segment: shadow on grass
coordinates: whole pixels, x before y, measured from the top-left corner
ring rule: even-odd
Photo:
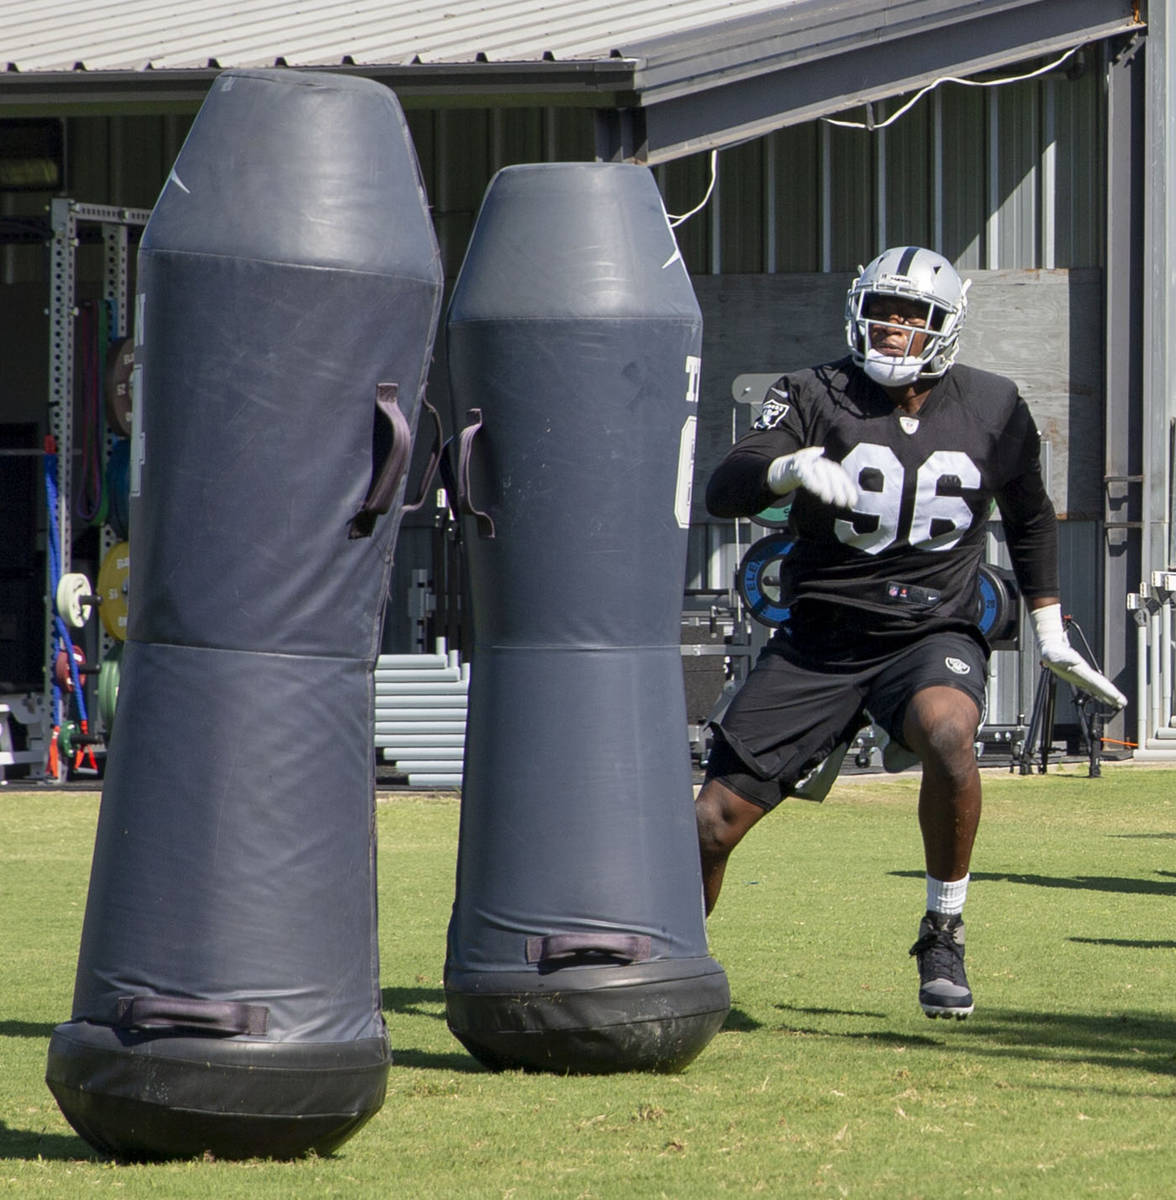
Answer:
[[[381,989],[383,1011],[403,1016],[418,1016],[442,1021],[446,1020],[444,992],[442,988],[406,988],[389,987]],[[438,1053],[409,1048],[400,1048],[392,1045],[393,1066],[470,1073],[485,1072],[485,1068],[470,1055],[460,1050],[450,1053]]]
[[[44,1023],[9,1020],[0,1022],[0,1037],[19,1037],[38,1038],[48,1040],[56,1027],[58,1023]]]
[[[981,1035],[983,1042],[969,1045],[969,1051],[998,1057],[1013,1056],[1057,1060],[1078,1060],[1094,1065],[1176,1076],[1176,1021],[1136,1012],[1109,1014],[1046,1013],[998,1009],[975,1014],[967,1022],[967,1033]]]
[[[434,1053],[411,1049],[399,1049],[392,1047],[393,1068],[402,1067],[465,1073],[486,1073],[487,1069],[470,1055],[460,1051],[453,1053]]]
[[[820,1016],[884,1019],[887,1014],[878,1012],[859,1010],[844,1010],[822,1007],[806,1007],[778,1004],[774,1006],[781,1011]]]
[[[933,1022],[927,1034],[908,1034],[885,1028],[853,1029],[858,1018],[886,1021],[886,1014],[793,1007],[781,1003],[775,1006],[786,1018],[776,1031],[821,1037],[943,1050],[954,1045],[964,1054],[995,1058],[1018,1058],[1051,1062],[1078,1062],[1096,1066],[1176,1077],[1176,1020],[1138,1012],[1099,1014],[1043,1012],[983,1008],[963,1022]],[[795,1022],[788,1020],[788,1014],[835,1018],[822,1028],[821,1022]]]
[[[381,990],[382,1007],[386,1011],[404,1015],[422,1016],[440,1020],[445,1020],[445,1000],[443,988],[408,988],[386,987]]]
[[[761,1028],[763,1024],[752,1017],[742,1009],[732,1006],[719,1032],[751,1032]]]
[[[885,1029],[850,1029],[832,1026],[823,1028],[787,1020],[773,1029],[778,1032],[853,1041],[866,1041],[892,1045],[941,1047],[941,1041],[931,1036],[904,1034]],[[877,1012],[791,1006],[784,1004],[775,1004],[775,1008],[782,1013],[813,1017],[827,1016],[842,1019],[886,1020],[887,1014]]]
[[[14,1128],[0,1119],[0,1160],[17,1160],[34,1161],[41,1159],[48,1161],[108,1161],[77,1136]]]
[[[1077,937],[1066,939],[1074,943],[1093,945],[1111,946],[1134,949],[1176,949],[1176,940],[1128,939]]]
[[[1134,894],[1157,896],[1176,896],[1176,876],[1168,872],[1156,872],[1160,875],[1169,876],[1173,881],[1106,876],[1082,875],[1056,877],[1025,873],[973,872],[970,877],[972,882],[1004,882],[1046,888],[1077,890],[1089,890],[1113,893]],[[922,880],[926,877],[923,871],[891,871],[890,876]]]

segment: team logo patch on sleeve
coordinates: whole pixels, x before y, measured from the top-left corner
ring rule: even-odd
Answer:
[[[947,667],[956,674],[964,675],[970,673],[971,669],[970,665],[961,659],[951,656],[947,656],[944,661]]]
[[[764,400],[759,416],[752,427],[758,430],[774,428],[789,413],[788,392],[774,387],[769,389],[768,397]]]

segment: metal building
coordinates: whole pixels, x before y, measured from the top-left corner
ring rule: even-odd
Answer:
[[[1047,440],[1049,489],[1063,521],[1064,598],[1106,669],[1133,700],[1107,733],[1163,756],[1171,706],[1171,422],[1176,404],[1167,361],[1173,236],[1164,194],[1172,168],[1172,0],[1147,4],[1126,0],[736,0],[723,4],[479,2],[275,5],[126,0],[115,26],[82,0],[32,6],[0,0],[0,313],[7,336],[0,363],[0,475],[12,518],[0,554],[0,694],[41,688],[48,518],[35,462],[46,432],[86,457],[84,323],[100,314],[106,336],[126,330],[136,237],[209,84],[226,66],[277,66],[367,74],[393,87],[409,115],[449,279],[456,274],[484,188],[495,170],[510,163],[600,158],[648,163],[660,183],[703,309],[705,333],[696,497],[709,469],[750,418],[758,377],[841,353],[841,298],[855,268],[884,245],[912,241],[936,246],[975,280],[963,358],[1017,379]],[[460,552],[442,508],[402,531],[385,648],[403,653],[462,638]],[[684,640],[705,651],[715,610],[725,630],[739,555],[761,530],[710,521],[695,501],[690,577],[684,581]],[[1002,657],[992,695],[999,719],[1015,723],[1031,704],[1036,667],[1027,652]],[[55,512],[68,564],[97,575],[112,548],[112,533]],[[696,654],[701,697],[715,689],[723,656]],[[91,483],[81,462],[63,481],[73,503]],[[429,386],[433,401],[448,407],[440,355]]]

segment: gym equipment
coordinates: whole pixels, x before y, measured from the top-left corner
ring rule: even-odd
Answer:
[[[1020,594],[1013,570],[981,562],[978,572],[978,588],[979,594],[977,624],[992,649],[1016,649],[1019,645],[1020,613]]]
[[[100,718],[108,742],[112,735],[121,679],[121,663],[123,643],[117,641],[102,659],[98,677],[98,701]]]
[[[726,976],[707,953],[679,639],[701,343],[701,317],[653,179],[645,168],[621,164],[548,164],[503,168],[487,190],[453,295],[447,323],[450,382],[455,409],[471,406],[453,465],[463,518],[474,621],[456,896],[448,937],[445,988],[448,1027],[484,1065],[585,1073],[680,1068],[700,1053],[730,1009]]]
[[[100,602],[98,611],[102,625],[111,638],[122,641],[126,638],[128,617],[128,598],[130,587],[130,542],[122,541],[111,547],[100,565],[97,582],[97,596]]]
[[[88,620],[91,607],[99,602],[86,575],[78,572],[71,572],[61,575],[55,590],[55,600],[57,612],[71,629],[82,629]]]
[[[46,459],[46,474],[53,461],[53,495],[47,495],[47,539],[52,551],[46,555],[46,595],[53,595],[60,575],[72,571],[75,517],[96,521],[109,517],[101,500],[92,517],[85,517],[85,487],[79,496],[73,466],[56,479],[56,462],[74,464],[79,450],[92,467],[100,406],[91,402],[98,384],[100,349],[114,339],[125,339],[133,309],[132,231],[147,225],[149,210],[84,202],[64,196],[54,196],[47,204],[52,234],[49,250],[50,285],[48,295],[49,359],[55,367],[48,373]],[[50,728],[60,724],[60,696],[53,676],[46,670],[42,710],[51,723],[43,732],[48,757],[35,777],[61,778]],[[101,292],[90,301],[78,293],[79,255],[96,236],[103,243]],[[55,606],[45,604],[44,662],[52,661],[60,637]],[[98,531],[103,554],[118,538],[108,523]],[[96,311],[97,337],[86,338],[87,314]]]
[[[75,644],[72,648],[72,655],[65,650],[59,650],[54,659],[53,674],[58,685],[65,693],[71,693],[75,690],[74,676],[83,676],[98,668],[87,668],[85,655],[82,649]]]
[[[62,543],[58,523],[50,518],[47,538],[48,580],[53,603],[48,607],[46,690],[49,697],[47,711],[51,716],[52,735],[46,740],[47,771],[54,778],[63,777],[69,770],[68,759],[59,755],[59,734],[69,723],[68,711],[71,706],[76,707],[79,732],[88,736],[88,712],[79,669],[79,658],[85,660],[73,643],[70,627],[81,628],[86,618],[85,608],[96,600],[84,575],[68,571],[69,551]],[[58,510],[58,450],[55,437],[49,434],[45,441],[44,470],[47,511],[52,514]],[[96,767],[92,750],[89,754],[92,766]],[[74,765],[81,766],[80,750]]]
[[[101,735],[89,734],[83,722],[65,721],[57,731],[56,740],[60,755],[67,760],[74,759],[89,747],[102,745],[106,739]]]
[[[394,94],[370,79],[291,70],[228,70],[214,80],[143,234],[139,257],[130,496],[133,558],[119,673],[117,731],[110,746],[70,1019],[50,1039],[46,1080],[69,1122],[91,1145],[120,1159],[286,1157],[334,1149],[372,1116],[383,1102],[390,1059],[380,1005],[374,875],[374,749],[371,736],[372,678],[408,457],[439,315],[442,269],[408,128]]]
[[[787,559],[796,547],[795,541],[789,534],[773,534],[760,539],[750,546],[738,566],[736,578],[737,589],[751,617],[761,624],[775,628],[784,622],[789,611],[788,601],[791,591],[788,581]]]
[[[756,524],[762,527],[773,529],[782,529],[788,526],[793,499],[790,495],[758,512],[750,519]]]
[[[108,426],[112,432],[127,438],[131,436],[133,425],[133,394],[131,384],[134,366],[134,338],[127,337],[112,343],[108,349],[104,373],[104,410]]]

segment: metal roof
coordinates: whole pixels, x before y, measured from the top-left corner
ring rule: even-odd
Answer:
[[[972,74],[1143,28],[1139,0],[673,0],[340,0],[0,0],[0,116],[196,110],[213,78],[222,69],[273,66],[347,71],[371,76],[392,87],[406,107],[576,104],[597,109],[599,156],[653,162],[763,134],[775,128],[925,86],[948,74]]]
[[[566,61],[628,57],[624,47],[668,35],[675,36],[731,19],[787,9],[799,0],[630,0],[626,3],[575,0],[300,0],[1,0],[0,11],[0,64],[15,71],[90,71],[288,66],[297,67],[363,66],[427,63]]]

